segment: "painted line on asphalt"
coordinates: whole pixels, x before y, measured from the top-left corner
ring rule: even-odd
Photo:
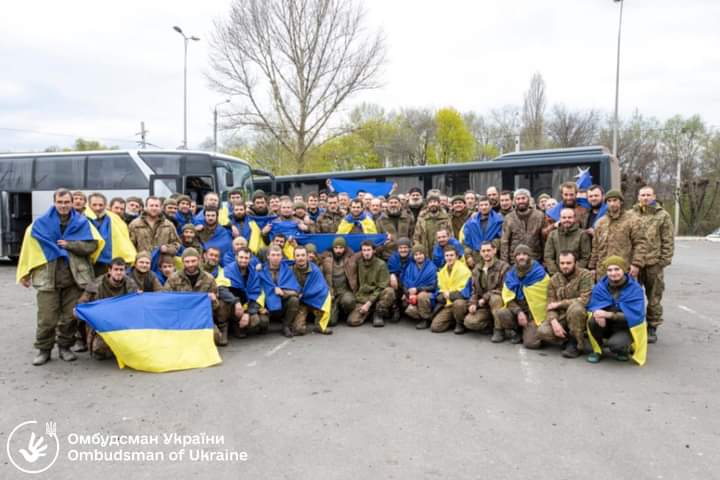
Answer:
[[[266,357],[270,357],[286,346],[290,343],[290,339],[287,339],[267,352],[265,354]]]
[[[525,382],[529,384],[537,384],[538,382],[527,359],[527,355],[526,351],[524,347],[520,346],[518,352],[520,363],[521,368]]]
[[[696,311],[689,307],[682,305],[677,305],[678,308],[689,313],[697,316],[700,318],[708,321],[712,321],[713,319]]]

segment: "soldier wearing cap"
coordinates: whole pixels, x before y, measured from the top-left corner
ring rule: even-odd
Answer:
[[[333,297],[330,324],[332,326],[336,325],[342,316],[347,317],[355,307],[355,293],[358,289],[357,270],[357,263],[359,254],[354,254],[347,246],[344,237],[336,237],[333,241],[331,251],[323,254],[320,262],[322,271]]]
[[[543,212],[530,208],[531,193],[526,189],[519,189],[514,192],[515,209],[508,213],[504,219],[501,240],[501,247],[500,258],[507,263],[514,264],[514,257],[513,253],[520,244],[525,245],[529,250],[530,257],[534,260],[541,260],[543,255],[543,244],[542,229],[545,224]]]
[[[418,217],[414,232],[413,243],[422,245],[425,249],[426,256],[430,258],[432,254],[432,250],[436,240],[437,231],[441,229],[446,229],[450,231],[452,227],[449,215],[441,208],[439,195],[429,195],[427,201],[427,207]]]
[[[452,227],[452,232],[455,238],[460,238],[460,234],[465,223],[468,220],[472,213],[467,207],[464,196],[460,195],[456,195],[451,198],[450,206],[451,206],[450,218]]]

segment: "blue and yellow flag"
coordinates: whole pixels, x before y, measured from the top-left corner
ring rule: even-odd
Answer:
[[[303,288],[302,288],[300,301],[322,312],[322,316],[318,321],[318,325],[323,332],[326,331],[329,322],[332,309],[332,297],[330,291],[323,274],[315,264],[311,262],[310,265],[311,271],[307,277]]]
[[[505,308],[513,299],[526,300],[534,321],[537,326],[541,325],[544,321],[546,317],[547,301],[547,289],[549,281],[549,277],[541,265],[537,262],[533,260],[530,269],[525,276],[521,278],[518,276],[516,267],[512,268],[506,275],[502,290],[502,297]]]
[[[433,246],[432,255],[432,261],[439,270],[445,265],[444,252],[444,248],[437,243]],[[449,238],[448,245],[452,246],[456,252],[458,258],[458,262],[465,264],[464,253],[464,249],[461,243],[457,239],[453,238]]]
[[[311,243],[316,246],[317,252],[321,253],[332,249],[332,244],[335,238],[341,237],[345,239],[347,247],[354,252],[358,252],[362,243],[366,240],[371,240],[376,247],[383,245],[387,240],[388,236],[385,234],[344,234],[330,233],[308,234],[303,233],[298,235],[295,239],[299,245],[306,245]]]
[[[263,248],[267,247],[262,235],[262,229],[269,223],[278,217],[274,215],[260,216],[246,215],[245,227],[241,233],[241,234],[248,242],[248,247],[256,256]]]
[[[354,218],[351,214],[346,215],[341,221],[336,232],[339,234],[346,234],[350,233],[355,225],[359,225],[361,227],[364,234],[377,234],[377,228],[375,223],[367,212],[362,212],[358,218]]]
[[[224,272],[226,277],[230,283],[230,288],[240,290],[245,296],[243,308],[247,308],[247,301],[254,301],[261,307],[265,308],[265,295],[262,289],[259,272],[256,271],[257,260],[256,257],[251,257],[255,259],[255,263],[251,260],[248,267],[247,278],[243,276],[238,264],[234,262],[226,267]]]
[[[264,264],[262,269],[259,273],[260,285],[265,297],[265,307],[268,311],[273,312],[278,311],[282,309],[282,299],[275,292],[275,286],[285,290],[292,290],[296,292],[300,292],[301,288],[290,265],[286,262],[281,262],[279,271],[277,275],[277,280],[273,281],[268,264]]]
[[[413,262],[412,254],[408,254],[408,255],[404,260],[400,255],[399,251],[394,251],[390,256],[387,261],[387,265],[389,273],[399,275]]]
[[[233,240],[232,235],[228,229],[221,225],[216,225],[213,235],[207,241],[202,243],[203,250],[206,250],[212,247],[220,250],[220,259],[229,251],[232,251],[232,242]]]
[[[109,264],[113,258],[121,257],[130,265],[134,263],[137,252],[135,247],[130,239],[128,227],[124,220],[112,212],[106,211],[102,219],[98,220],[95,214],[91,209],[87,208],[85,214],[99,232],[105,241],[105,245],[96,263]]]
[[[16,279],[18,283],[35,269],[59,258],[69,258],[66,250],[57,245],[57,240],[76,241],[87,241],[96,240],[98,244],[96,249],[90,258],[94,264],[103,250],[105,242],[100,234],[87,218],[71,209],[69,222],[63,234],[60,227],[60,216],[55,207],[51,206],[43,215],[39,217],[26,229],[16,272]]]
[[[222,362],[214,343],[212,309],[210,299],[206,293],[181,293],[159,292],[128,295],[77,305],[78,317],[93,327],[112,350],[121,369],[127,366],[136,370],[152,372],[161,372],[208,367]]]
[[[224,273],[224,268],[218,264],[210,273],[215,280],[218,287],[230,287],[230,281],[226,277]]]
[[[217,221],[219,225],[226,226],[229,224],[229,218],[230,214],[226,205],[223,205],[218,208],[218,219]],[[195,225],[199,225],[204,224],[204,209],[200,209],[194,216],[192,219],[192,223]],[[183,224],[178,228],[182,228]]]
[[[428,290],[434,292],[438,289],[438,274],[437,269],[433,262],[426,259],[422,265],[418,267],[417,263],[411,260],[406,266],[400,276],[400,280],[404,289],[408,289],[412,288]],[[431,299],[431,303],[434,309],[436,297],[433,295]]]
[[[369,193],[376,197],[381,196],[387,197],[391,192],[393,188],[393,182],[369,182],[348,180],[330,179],[330,186],[332,190],[338,193],[343,192],[347,193],[352,198],[356,198],[359,192],[362,191]]]
[[[500,237],[502,233],[502,228],[504,220],[502,214],[498,213],[491,209],[484,229],[481,221],[481,217],[479,213],[473,214],[471,218],[467,221],[461,230],[460,235],[460,242],[475,252],[479,252],[483,242],[488,241],[492,241]]]
[[[635,279],[626,274],[626,284],[621,291],[617,300],[613,296],[609,289],[609,281],[606,275],[594,286],[587,309],[590,316],[594,311],[610,307],[618,309],[623,312],[633,340],[633,353],[631,358],[640,366],[645,365],[647,353],[647,326],[645,316],[645,299],[643,289]],[[601,339],[595,339],[588,327],[588,337],[595,353],[602,353]]]
[[[438,287],[436,293],[436,298],[441,298],[443,293],[460,292],[463,298],[468,299],[471,297],[472,289],[472,274],[465,264],[456,261],[451,272],[448,271],[448,265],[445,265],[437,274]],[[445,305],[451,305],[452,301],[448,298]]]

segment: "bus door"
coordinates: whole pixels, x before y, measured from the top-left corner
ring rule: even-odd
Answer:
[[[0,191],[0,233],[0,256],[6,256],[12,259],[16,259],[19,255],[25,231],[32,222],[32,194],[27,192],[14,192]]]
[[[187,195],[199,205],[202,205],[204,196],[208,193],[215,191],[215,183],[212,175],[189,175],[185,176],[162,174],[160,175],[151,175],[149,180],[150,184],[150,195],[166,198],[175,193],[182,193]]]
[[[522,188],[529,190],[532,196],[536,197],[542,193],[553,195],[553,173],[552,169],[516,169],[514,170],[507,170],[503,171],[503,189],[513,191]]]

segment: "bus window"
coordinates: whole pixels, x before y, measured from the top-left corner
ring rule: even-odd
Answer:
[[[31,191],[31,186],[32,164],[33,158],[0,158],[0,190],[7,191]]]
[[[58,188],[76,189],[80,189],[84,188],[84,171],[86,156],[45,156],[35,158],[34,190],[54,190]]]
[[[499,187],[502,185],[502,177],[500,169],[493,171],[478,171],[470,172],[469,177],[470,189],[484,195],[488,187],[492,186]],[[458,192],[456,193],[460,194],[463,192]]]
[[[237,162],[229,162],[230,166],[232,169],[234,182],[233,189],[240,188],[244,190],[246,199],[251,198],[253,191],[252,173],[249,166],[243,163]]]
[[[180,174],[180,159],[182,155],[178,154],[156,153],[139,153],[140,156],[156,174],[163,175],[176,175]]]
[[[184,173],[187,174],[208,175],[212,171],[209,156],[200,154],[185,154],[185,160]]]
[[[88,160],[87,177],[87,188],[96,190],[111,189],[119,190],[124,189],[143,189],[147,188],[147,181],[142,172],[128,154],[111,154],[107,155],[90,156]]]
[[[552,184],[551,186],[552,190],[547,192],[554,196],[558,196],[560,193],[559,189],[561,184],[567,181],[571,181],[575,182],[577,176],[581,169],[589,168],[589,166],[571,166],[573,167],[561,168],[559,167],[554,169],[552,175]]]

